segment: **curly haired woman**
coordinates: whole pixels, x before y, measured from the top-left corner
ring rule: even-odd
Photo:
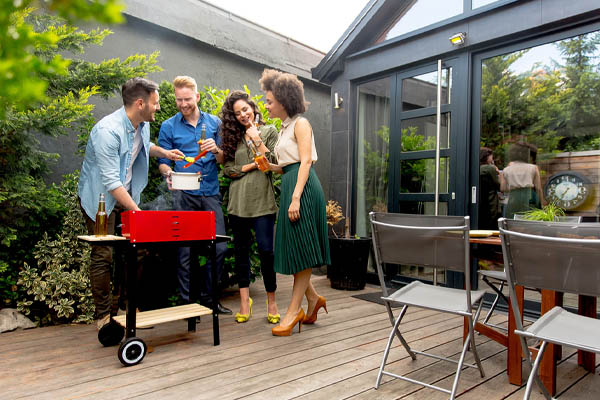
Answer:
[[[275,126],[260,124],[260,113],[256,105],[245,92],[237,90],[230,93],[223,104],[220,116],[223,123],[221,130],[224,159],[224,174],[232,179],[229,189],[228,214],[233,235],[235,260],[235,269],[240,292],[240,311],[235,314],[235,320],[239,323],[247,322],[252,314],[252,300],[249,295],[249,287],[251,275],[249,254],[252,238],[251,229],[255,232],[264,284],[267,295],[267,321],[276,325],[280,319],[275,299],[276,283],[276,276],[273,268],[274,260],[273,244],[274,240],[274,225],[277,208],[271,178],[271,172],[263,173],[258,169],[249,145],[250,140],[255,147],[271,161],[276,160],[272,152],[278,137]],[[258,115],[259,121],[256,125],[254,120]]]
[[[290,336],[294,326],[299,323],[299,332],[303,323],[310,324],[316,322],[318,309],[323,308],[327,311],[325,298],[318,295],[311,281],[312,268],[330,263],[324,194],[319,180],[311,165],[317,161],[317,156],[312,128],[308,120],[300,115],[306,111],[306,104],[302,82],[294,75],[266,69],[263,73],[260,82],[262,90],[266,92],[266,107],[271,117],[279,118],[283,121],[279,139],[275,148],[278,164],[270,164],[271,170],[283,174],[282,178],[280,202],[275,243],[275,271],[284,274],[294,274],[294,280],[292,297],[286,313],[280,324],[272,329],[273,336]],[[301,307],[304,296],[306,295],[308,306],[306,315]]]

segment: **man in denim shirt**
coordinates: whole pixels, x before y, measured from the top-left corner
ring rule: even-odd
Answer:
[[[218,135],[221,121],[216,117],[200,111],[197,104],[200,97],[195,79],[187,76],[177,76],[173,82],[177,108],[180,112],[162,123],[158,141],[159,145],[167,149],[179,148],[186,156],[193,157],[198,155],[198,142],[203,138],[200,149],[209,153],[187,168],[183,168],[187,162],[182,160],[172,166],[172,162],[165,158],[159,159],[159,169],[162,175],[166,177],[170,187],[170,176],[172,172],[184,172],[201,173],[203,179],[199,190],[177,191],[175,198],[175,206],[178,210],[199,211],[215,211],[216,234],[222,235],[226,234],[220,198],[217,162],[223,164],[223,152],[218,146],[220,139]],[[198,261],[198,255],[192,247],[178,248],[179,265],[178,272],[178,285],[181,298],[186,303],[190,301],[190,264]],[[209,260],[202,270],[202,284],[200,292],[200,303],[212,309],[212,284],[211,264]],[[227,244],[223,242],[216,245],[217,255],[216,260],[217,282],[221,276],[224,257]],[[218,313],[231,314],[231,310],[217,302],[214,308]],[[201,137],[204,126],[206,138]]]
[[[139,210],[140,196],[148,181],[149,156],[162,157],[173,160],[180,159],[183,153],[176,149],[166,150],[150,142],[150,134],[148,121],[154,121],[156,111],[160,110],[158,90],[158,84],[143,78],[134,78],[127,81],[122,87],[123,107],[103,118],[93,127],[87,144],[78,187],[78,194],[89,233],[93,234],[100,193],[105,195],[108,218],[108,234],[114,234],[116,215],[124,210]],[[111,247],[93,245],[91,253],[90,274],[91,287],[96,309],[97,325],[99,330],[109,322],[111,309],[110,294],[110,281],[113,255]],[[115,288],[113,304],[116,304],[118,288]]]

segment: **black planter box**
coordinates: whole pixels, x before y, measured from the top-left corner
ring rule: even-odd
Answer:
[[[365,287],[366,281],[366,276],[370,250],[372,242],[370,238],[329,238],[331,265],[328,266],[327,273],[331,283],[331,287],[335,289],[346,290],[361,290]]]

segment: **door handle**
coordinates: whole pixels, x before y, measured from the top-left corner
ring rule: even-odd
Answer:
[[[476,186],[472,186],[471,191],[471,195],[472,199],[471,200],[472,204],[476,204],[477,202],[477,190]]]

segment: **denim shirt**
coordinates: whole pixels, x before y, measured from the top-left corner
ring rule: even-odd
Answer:
[[[180,112],[162,123],[160,130],[158,141],[158,145],[167,150],[178,149],[182,151],[186,156],[193,157],[198,155],[199,146],[197,142],[201,139],[201,128],[204,123],[206,126],[206,139],[213,138],[218,146],[221,140],[218,134],[221,122],[216,116],[200,111],[200,117],[195,127],[186,121]],[[187,172],[192,173],[201,172],[203,179],[199,190],[185,190],[186,193],[201,196],[213,196],[219,194],[218,168],[215,155],[210,152],[187,168],[182,168],[188,163],[184,160],[176,161],[174,167],[171,160],[164,158],[159,158],[159,163],[168,165],[176,172]]]
[[[106,211],[109,215],[115,207],[116,200],[109,192],[123,185],[131,160],[135,129],[126,114],[125,107],[122,108],[103,118],[93,127],[87,144],[78,187],[78,193],[83,208],[88,216],[95,221],[100,193],[105,193]],[[140,126],[143,147],[132,166],[132,178],[130,192],[134,201],[139,204],[141,194],[148,182],[149,150],[154,144],[150,142],[149,124],[142,122]]]

